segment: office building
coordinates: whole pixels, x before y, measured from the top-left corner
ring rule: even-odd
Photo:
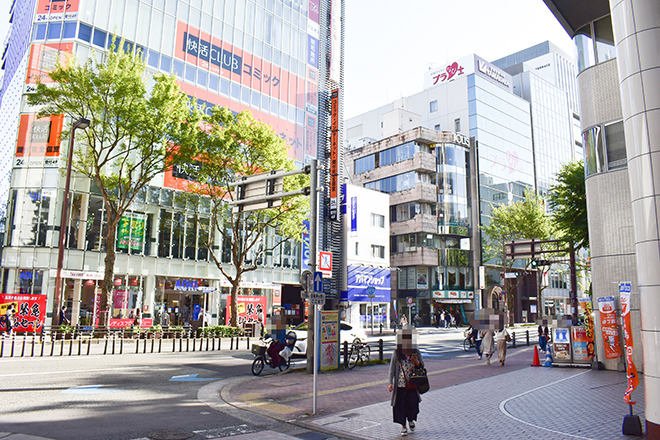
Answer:
[[[259,119],[270,124],[290,146],[290,155],[301,166],[316,157],[326,160],[328,112],[325,107],[333,88],[342,93],[343,4],[336,0],[112,0],[15,0],[8,47],[3,56],[4,80],[1,97],[3,113],[1,146],[3,153],[2,175],[7,186],[7,232],[2,253],[2,292],[34,295],[49,312],[60,306],[52,304],[64,178],[60,170],[67,164],[60,160],[60,130],[69,123],[56,115],[37,122],[34,109],[25,104],[25,95],[33,89],[38,79],[45,82],[58,57],[73,53],[81,64],[93,56],[102,57],[116,35],[143,53],[149,76],[159,72],[176,74],[180,88],[201,106],[223,105],[234,111],[248,110]],[[126,317],[141,307],[145,318],[154,319],[164,309],[171,313],[173,323],[188,322],[200,307],[212,312],[214,324],[221,321],[229,284],[219,272],[199,238],[204,221],[204,200],[190,204],[181,197],[187,178],[173,169],[158,176],[125,215],[145,228],[134,246],[117,245],[111,326],[124,326]],[[72,311],[72,323],[91,324],[96,318],[100,282],[104,269],[103,235],[104,217],[102,200],[97,189],[86,180],[73,175],[69,224],[72,228],[65,251],[63,303]],[[269,310],[276,305],[290,309],[292,323],[304,319],[304,306],[300,297],[299,275],[301,262],[300,245],[288,243],[258,261],[259,269],[243,277],[243,293],[267,297]],[[215,243],[223,262],[231,270],[231,258],[220,239]],[[321,225],[321,247],[325,239],[337,225]],[[199,223],[191,213],[202,213]]]

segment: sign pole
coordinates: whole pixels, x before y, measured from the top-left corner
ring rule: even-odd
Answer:
[[[310,166],[310,238],[309,249],[310,253],[309,258],[309,269],[314,275],[317,267],[317,241],[318,219],[318,199],[317,186],[318,182],[317,159],[312,159]],[[314,359],[316,354],[314,350],[314,344],[315,336],[314,331],[315,313],[315,307],[310,307],[310,312],[308,318],[308,338],[311,337],[311,341],[308,341],[307,352],[307,373],[314,373]],[[308,298],[309,307],[312,305]]]
[[[313,308],[315,317],[314,322],[314,351],[315,355],[313,358],[313,370],[314,368],[313,376],[313,415],[317,414],[317,399],[318,395],[317,390],[318,368],[318,358],[316,355],[319,350],[319,335],[318,328],[319,330],[318,316],[319,306],[314,304]]]

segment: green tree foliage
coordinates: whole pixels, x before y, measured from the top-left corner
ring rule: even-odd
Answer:
[[[560,238],[569,239],[574,243],[576,248],[589,247],[589,236],[587,214],[584,162],[580,160],[571,162],[563,166],[557,175],[557,183],[551,186],[549,198],[551,206],[554,210],[552,219]]]
[[[237,294],[244,273],[256,270],[260,260],[287,241],[301,238],[303,220],[308,217],[309,201],[305,196],[287,196],[280,206],[249,212],[234,210],[226,203],[236,198],[235,187],[229,185],[243,177],[276,170],[289,171],[294,169],[294,162],[288,156],[289,149],[284,140],[277,136],[272,127],[255,119],[248,110],[234,115],[228,108],[214,107],[205,118],[205,126],[194,149],[187,151],[181,150],[180,160],[198,163],[194,179],[198,182],[190,185],[189,191],[210,198],[211,212],[210,231],[204,234],[212,257],[218,268],[231,284],[231,326],[237,326]],[[284,178],[283,192],[295,191],[309,184],[309,177],[305,175],[292,175]],[[221,236],[223,243],[230,248],[233,271],[224,265],[220,254],[211,246],[216,236]]]
[[[493,261],[502,265],[503,249],[504,244],[515,239],[526,239],[549,240],[553,238],[553,229],[551,218],[546,212],[544,200],[530,189],[525,191],[525,199],[512,204],[498,206],[492,210],[492,216],[488,225],[482,226],[482,230],[484,234],[484,261]]]
[[[28,95],[28,104],[40,107],[39,115],[63,114],[72,122],[84,117],[92,122],[88,129],[76,132],[77,146],[71,159],[73,171],[89,178],[97,186],[103,197],[107,223],[104,239],[106,252],[105,263],[105,276],[102,286],[102,311],[109,311],[115,259],[116,231],[122,217],[140,191],[158,174],[162,172],[170,165],[171,151],[174,145],[188,146],[198,133],[199,112],[190,110],[190,99],[178,89],[174,76],[154,74],[151,90],[147,86],[146,66],[142,54],[120,49],[128,47],[121,40],[116,51],[114,42],[109,51],[91,58],[81,65],[73,56],[58,64],[49,74],[54,84],[38,84],[36,93]],[[107,326],[109,313],[102,313],[102,324]],[[68,137],[71,129],[64,129],[62,137]]]

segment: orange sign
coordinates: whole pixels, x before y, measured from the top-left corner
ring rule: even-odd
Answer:
[[[49,72],[55,68],[59,58],[64,66],[67,57],[64,54],[73,52],[73,43],[57,43],[55,44],[33,44],[31,50],[27,74],[26,84],[35,84],[39,82],[44,83],[52,83],[53,81],[49,76]]]
[[[631,394],[639,384],[639,380],[637,371],[633,361],[633,344],[630,308],[631,285],[628,283],[621,283],[619,288],[624,328],[624,337],[626,352],[626,360],[628,381],[629,385],[624,395],[624,401],[632,406],[635,402],[630,401]]]
[[[62,130],[63,120],[63,115],[55,115],[39,118],[34,114],[21,114],[20,119],[18,138],[15,154],[16,158],[29,157],[55,157],[59,156],[60,146],[60,135]],[[19,162],[16,166],[20,166]]]
[[[606,359],[615,359],[621,356],[621,351],[620,346],[616,315],[616,311],[614,301],[614,297],[600,297],[598,300],[600,315],[601,327],[604,343],[605,355]]]
[[[79,0],[39,0],[37,8],[37,14],[57,14],[77,12],[79,9]]]

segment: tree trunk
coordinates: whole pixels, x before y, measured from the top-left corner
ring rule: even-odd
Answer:
[[[237,295],[239,290],[240,278],[237,277],[232,285],[231,294],[231,318],[230,325],[234,327],[238,327],[238,323],[237,310],[238,310],[237,303]]]
[[[106,249],[104,279],[102,283],[101,298],[101,307],[100,326],[109,329],[109,323],[112,305],[112,294],[114,286],[114,266],[116,258],[115,249],[115,238],[117,226],[117,222],[108,222],[108,228],[104,240]]]

